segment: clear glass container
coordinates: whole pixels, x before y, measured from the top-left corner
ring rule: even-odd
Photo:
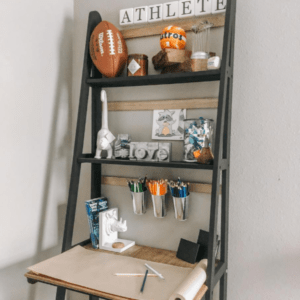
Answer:
[[[201,150],[204,146],[204,140],[208,144],[212,151],[213,151],[214,126],[214,121],[211,119],[206,119],[201,117],[198,119],[184,119],[184,147],[183,156],[184,156],[183,160],[189,162],[197,162],[197,159],[200,155]]]
[[[206,21],[202,22],[198,25],[193,26],[192,28],[193,36],[192,45],[191,68],[193,72],[208,70],[207,69],[207,63],[209,56],[209,52],[210,44],[209,46],[210,38],[210,28],[214,25]]]
[[[209,21],[204,21],[199,24],[192,27],[193,36],[192,53],[192,60],[194,55],[196,59],[199,55],[201,56],[206,55],[207,57],[204,58],[208,58],[209,49],[210,47],[209,43],[210,41],[210,29],[213,25],[214,24],[207,22]]]

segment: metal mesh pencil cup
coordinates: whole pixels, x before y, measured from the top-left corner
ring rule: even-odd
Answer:
[[[147,205],[145,195],[146,189],[142,192],[131,192],[131,194],[133,202],[133,208],[134,214],[138,215],[142,215],[146,213]]]
[[[173,199],[174,208],[175,212],[175,218],[180,221],[184,221],[187,220],[188,216],[189,199],[189,195],[185,196],[187,197],[172,197]]]

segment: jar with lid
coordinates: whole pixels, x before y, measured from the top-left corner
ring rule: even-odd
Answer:
[[[189,162],[197,162],[197,159],[200,155],[201,150],[204,146],[205,139],[207,144],[212,150],[213,146],[213,135],[214,121],[211,119],[206,119],[201,117],[198,119],[184,119],[184,147],[183,151],[184,159],[182,160]]]
[[[127,76],[144,76],[148,75],[148,56],[143,54],[132,54],[128,56],[127,65]]]

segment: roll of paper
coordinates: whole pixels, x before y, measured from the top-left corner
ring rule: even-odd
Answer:
[[[202,259],[198,264],[182,283],[174,292],[169,299],[170,300],[193,300],[196,295],[206,280],[207,276],[206,274],[207,264],[207,259]]]

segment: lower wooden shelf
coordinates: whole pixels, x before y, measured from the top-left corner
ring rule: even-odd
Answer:
[[[144,246],[135,245],[122,253],[116,253],[108,252],[111,254],[127,256],[150,261],[172,265],[181,267],[185,267],[194,268],[197,264],[192,264],[185,262],[181,260],[176,257],[176,252],[174,251],[160,249]],[[65,288],[82,293],[113,300],[132,300],[132,299],[121,297],[117,295],[108,294],[97,290],[92,289],[82,286],[73,284],[53,278],[42,275],[30,271],[25,274],[29,283],[33,283],[40,282],[56,286],[64,287]],[[201,300],[204,295],[208,289],[206,285],[203,285],[193,300]],[[94,249],[91,244],[83,246],[87,249],[92,251],[109,252],[104,250]]]

